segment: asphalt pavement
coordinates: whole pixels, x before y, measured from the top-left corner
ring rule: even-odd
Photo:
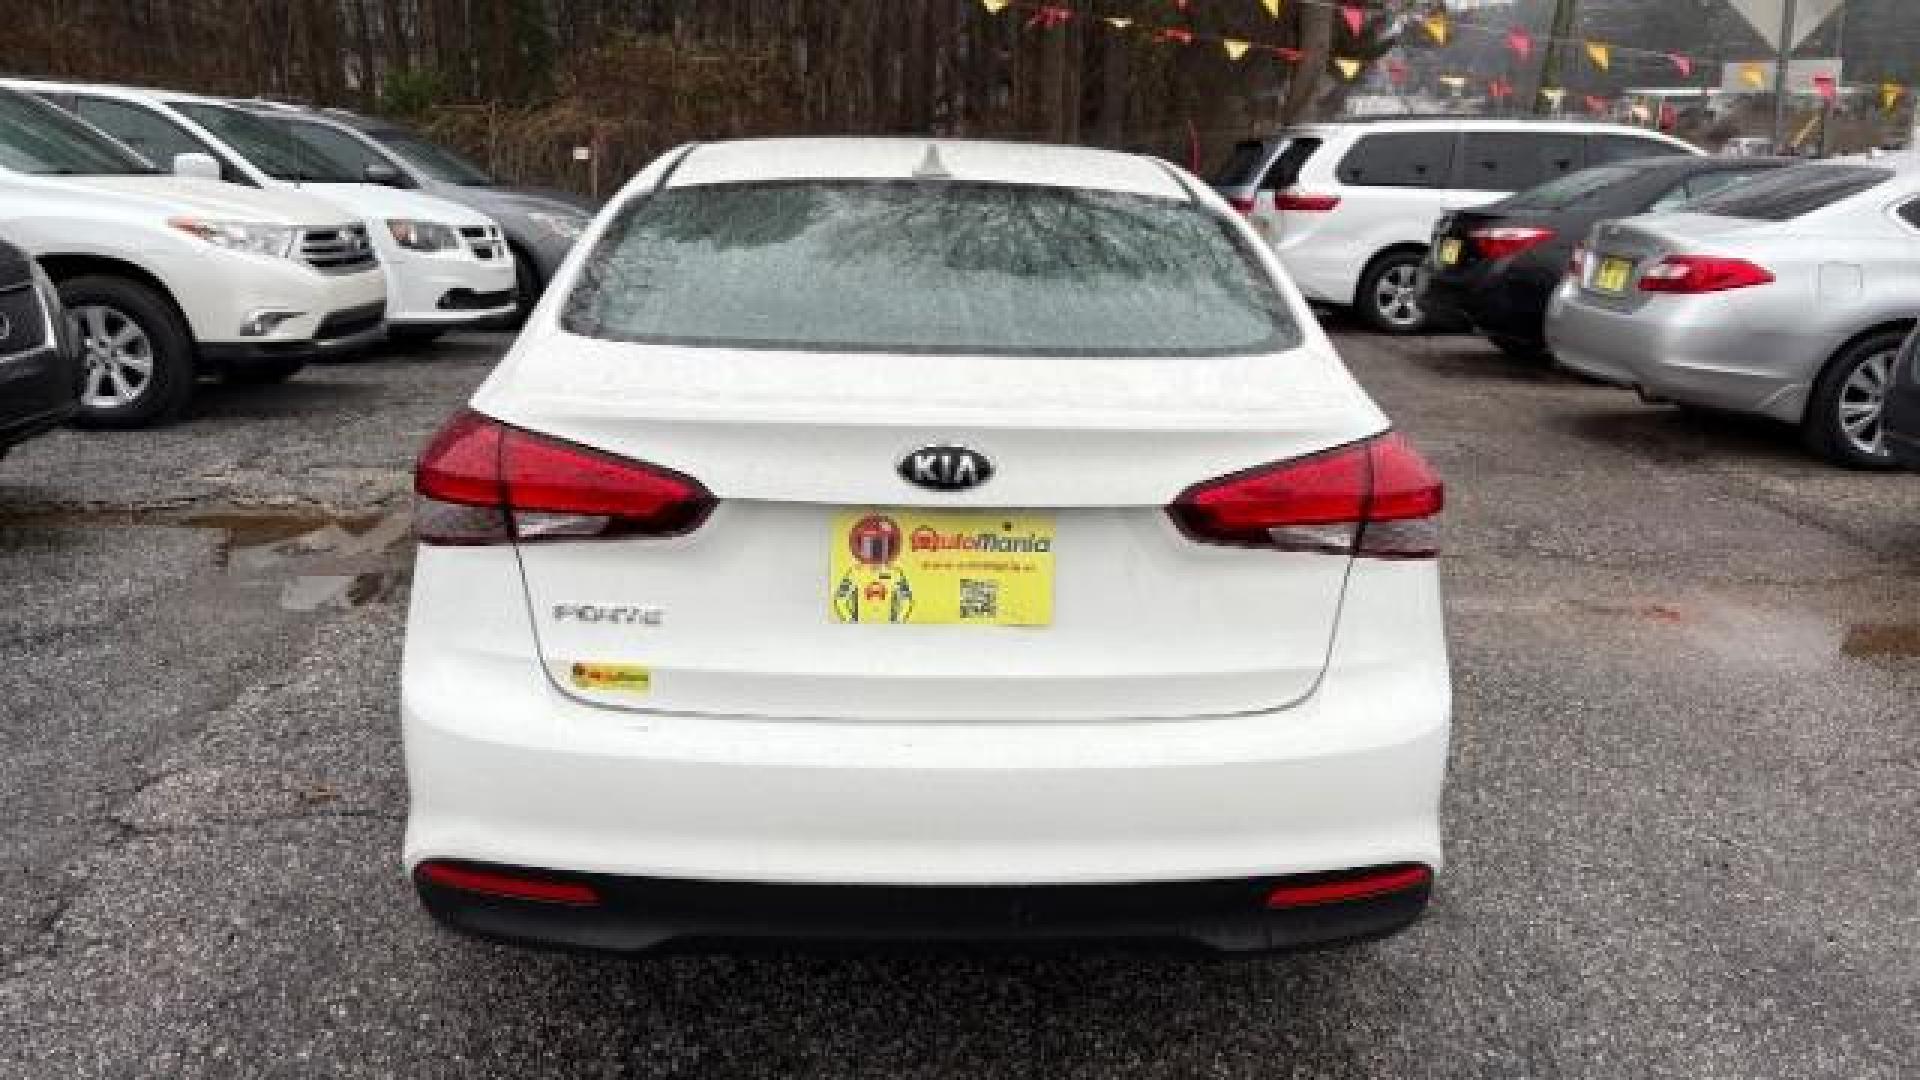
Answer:
[[[505,339],[458,339],[412,353],[312,368],[283,388],[210,388],[188,423],[153,433],[56,433],[0,463],[0,1071],[0,1077],[548,1076],[1099,1077],[1898,1077],[1920,1065],[1920,476],[1851,474],[1820,465],[1769,424],[1685,414],[1502,357],[1464,337],[1398,341],[1342,331],[1339,341],[1355,371],[1450,480],[1446,570],[1457,687],[1456,747],[1445,812],[1450,859],[1429,918],[1399,938],[1336,952],[1220,960],[1121,952],[765,954],[620,960],[527,952],[450,937],[419,912],[397,862],[406,796],[394,708],[407,572],[407,468],[421,441],[485,373]]]

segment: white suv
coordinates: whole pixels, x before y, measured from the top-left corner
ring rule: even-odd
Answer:
[[[371,239],[388,275],[387,320],[390,336],[403,341],[427,341],[453,330],[482,327],[512,315],[517,310],[515,260],[498,225],[480,212],[439,198],[386,186],[367,174],[359,157],[343,158],[334,147],[315,140],[286,120],[220,100],[179,93],[119,87],[8,80],[6,85],[40,95],[162,165],[183,153],[206,154],[219,162],[219,176],[241,186],[298,190],[331,203],[368,223]]]
[[[1392,334],[1424,331],[1429,320],[1418,304],[1419,273],[1434,225],[1444,211],[1483,205],[1573,171],[1621,160],[1701,152],[1678,139],[1635,127],[1605,124],[1468,119],[1453,117],[1290,127],[1271,139],[1242,142],[1215,178],[1214,185],[1274,247],[1297,284],[1314,301],[1350,307],[1374,328]]]
[[[135,426],[171,420],[186,407],[199,375],[220,375],[231,381],[277,381],[289,377],[314,355],[359,348],[382,332],[386,284],[362,224],[323,202],[291,193],[256,191],[162,173],[115,141],[36,98],[0,89],[0,234],[31,253],[56,283],[69,314],[87,370],[79,419],[99,426]]]
[[[411,803],[404,856],[429,911],[461,929],[518,940],[635,951],[678,940],[745,937],[1192,939],[1230,950],[1298,946],[1389,933],[1420,915],[1441,856],[1438,805],[1447,752],[1450,694],[1436,553],[1442,484],[1355,382],[1268,249],[1206,186],[1161,161],[1081,148],[904,139],[725,142],[675,150],[637,177],[588,230],[503,362],[421,457],[418,556],[400,688]]]

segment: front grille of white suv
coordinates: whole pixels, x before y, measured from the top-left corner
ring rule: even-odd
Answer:
[[[299,256],[309,265],[326,274],[346,274],[358,272],[376,265],[377,258],[364,225],[357,223],[342,228],[310,230],[302,234]]]

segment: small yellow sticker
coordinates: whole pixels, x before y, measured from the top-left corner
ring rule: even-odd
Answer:
[[[642,665],[575,662],[571,667],[571,682],[578,689],[591,691],[643,695],[650,691],[650,669]]]

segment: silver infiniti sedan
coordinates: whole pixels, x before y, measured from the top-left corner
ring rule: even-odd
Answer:
[[[1548,339],[1561,364],[1600,380],[1634,388],[1651,399],[1764,415],[1798,426],[1812,449],[1837,464],[1861,468],[1893,467],[1880,424],[1894,360],[1920,312],[1920,166],[1827,162],[1788,168],[1692,203],[1680,211],[1596,224],[1549,305]]]

